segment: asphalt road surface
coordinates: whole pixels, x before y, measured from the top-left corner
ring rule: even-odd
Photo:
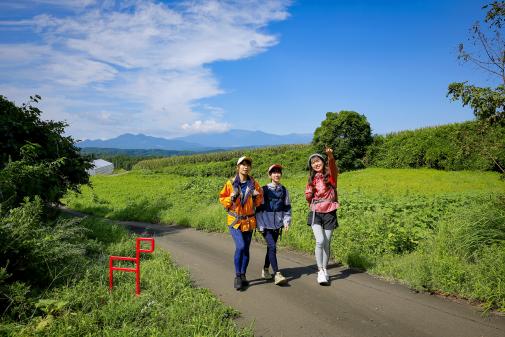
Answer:
[[[234,269],[233,264],[234,245],[230,235],[222,233],[209,233],[176,226],[165,226],[134,222],[120,222],[130,229],[145,236],[155,236],[156,248],[168,251],[179,265],[188,269],[196,285],[209,289],[225,303],[239,310],[242,314],[237,323],[242,326],[254,324],[255,336],[360,336],[398,336],[413,337],[430,336],[453,337],[505,336],[505,317],[493,314],[483,315],[479,308],[464,302],[412,291],[406,287],[375,278],[365,273],[356,272],[335,264],[329,266],[331,281],[330,286],[320,286],[316,281],[317,268],[313,257],[282,249],[278,253],[279,267],[290,282],[285,286],[276,286],[273,282],[263,280],[260,275],[266,249],[262,243],[253,242],[251,246],[251,259],[247,274],[250,285],[244,291],[238,291],[233,288]]]

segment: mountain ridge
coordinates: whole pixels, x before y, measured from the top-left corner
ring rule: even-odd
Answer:
[[[293,133],[286,135],[280,135],[272,134],[257,130],[253,131],[237,129],[233,129],[223,133],[209,133],[195,134],[183,137],[169,138],[156,137],[143,134],[138,134],[126,133],[110,139],[102,140],[86,140],[78,142],[77,146],[83,148],[106,148],[129,149],[154,149],[184,151],[206,151],[218,149],[230,149],[242,147],[253,147],[274,145],[295,144],[305,144],[310,142],[312,134],[299,134]]]

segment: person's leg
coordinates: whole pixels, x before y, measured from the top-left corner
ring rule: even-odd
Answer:
[[[249,261],[249,250],[252,237],[252,231],[247,231],[249,232],[241,232],[243,238],[244,246],[242,258],[240,271],[241,275],[245,275],[247,270],[247,268]]]
[[[323,248],[324,238],[322,226],[318,224],[314,224],[311,226],[313,231],[316,242],[315,248],[315,252],[316,262],[319,270],[323,268]]]
[[[265,238],[267,241],[267,252],[269,263],[272,267],[273,272],[275,273],[278,271],[278,267],[276,255],[276,244],[279,234],[279,230],[268,230],[267,229],[268,233]]]
[[[262,233],[263,239],[264,237],[266,244],[267,242],[267,248],[264,263],[264,269],[268,269],[270,267],[269,250],[269,240],[266,236],[270,236],[269,231],[268,229],[264,229]]]
[[[236,247],[235,251],[234,258],[235,271],[237,276],[240,276],[241,272],[241,267],[243,262],[243,258],[245,246],[245,244],[242,233],[239,229],[235,229],[231,227],[230,226],[229,230],[232,237],[235,243],[235,247]]]
[[[327,266],[331,255],[331,242],[332,234],[334,230],[337,226],[337,222],[336,211],[331,212],[323,214],[322,217],[323,233],[324,237],[323,250],[323,271],[327,280],[329,281],[329,274],[327,270]]]
[[[326,270],[330,256],[330,247],[331,239],[333,231],[332,229],[324,229],[326,230],[322,231],[324,237],[323,241],[322,262],[322,266],[324,270]]]

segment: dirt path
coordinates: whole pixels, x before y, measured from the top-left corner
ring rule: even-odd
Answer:
[[[236,291],[233,287],[234,270],[232,261],[234,246],[229,235],[221,233],[208,233],[175,226],[164,226],[133,222],[120,222],[136,232],[156,236],[156,247],[168,251],[179,265],[188,269],[197,285],[209,289],[225,303],[239,310],[242,314],[239,324],[246,325],[254,322],[256,336],[396,336],[414,337],[419,336],[467,337],[486,336],[505,336],[505,317],[493,315],[484,318],[474,306],[426,294],[415,293],[403,286],[389,283],[372,277],[365,273],[354,273],[348,269],[334,265],[330,266],[331,285],[326,287],[316,284],[316,268],[313,257],[282,249],[278,254],[280,268],[289,280],[289,285],[280,287],[259,278],[266,247],[254,241],[251,247],[251,262],[248,269],[249,287],[243,291]]]

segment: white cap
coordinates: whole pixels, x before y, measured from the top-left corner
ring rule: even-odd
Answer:
[[[245,160],[249,161],[252,165],[252,160],[251,158],[246,156],[243,156],[239,158],[237,162],[237,165],[239,165]]]
[[[316,157],[320,158],[323,163],[325,162],[325,160],[324,156],[318,153],[315,153],[313,154],[309,157],[307,167],[310,168],[311,166],[311,160]]]

